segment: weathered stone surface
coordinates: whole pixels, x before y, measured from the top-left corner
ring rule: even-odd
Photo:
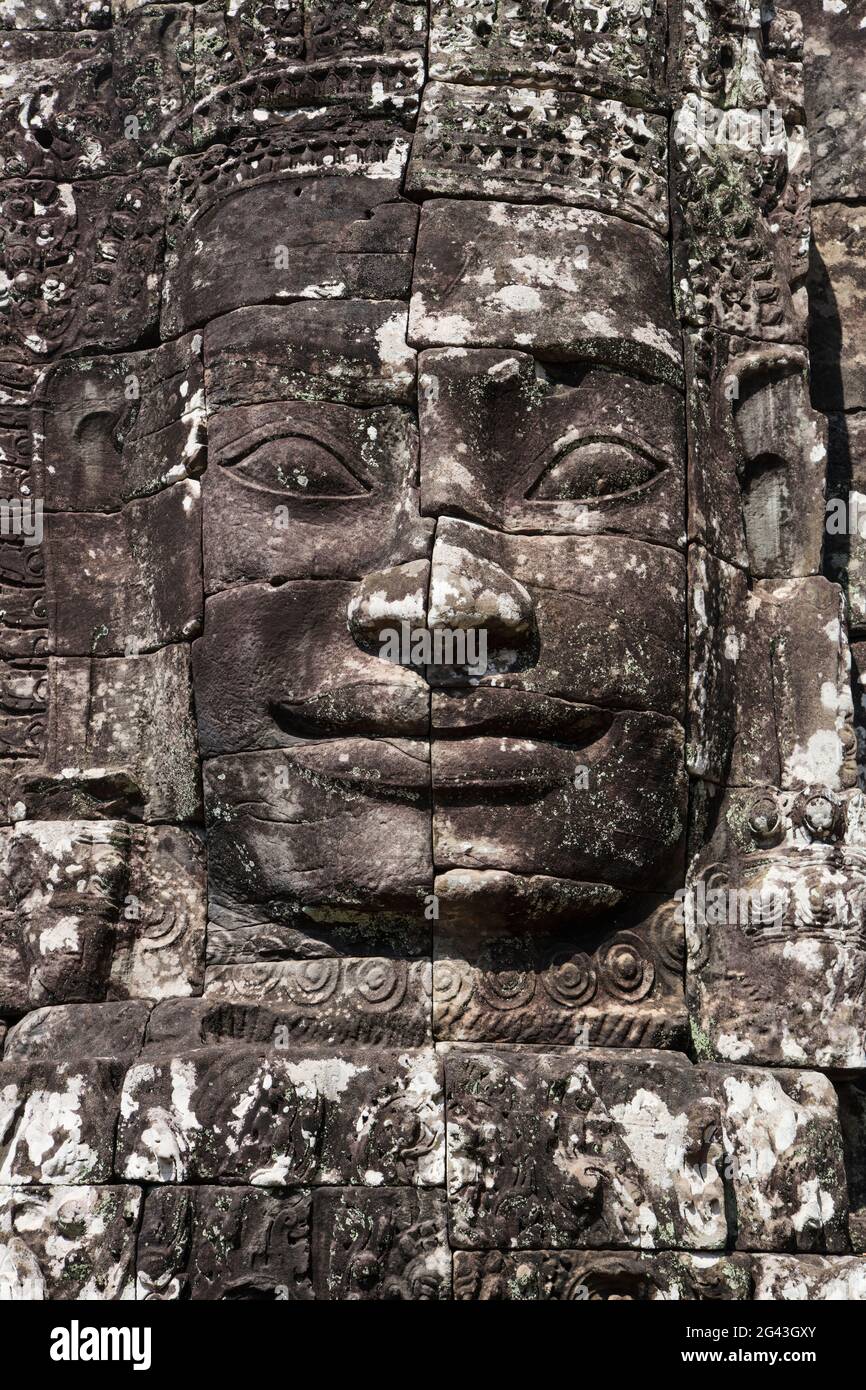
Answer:
[[[806,312],[805,279],[809,249],[810,160],[803,115],[801,68],[802,32],[797,17],[787,10],[769,12],[750,0],[741,5],[678,2],[672,5],[673,86],[676,90],[671,153],[674,190],[674,280],[679,311],[690,328],[714,327],[763,342],[798,342],[804,339]]]
[[[844,621],[844,608],[839,588],[820,577],[776,584],[767,580],[753,586],[757,602],[750,633],[752,652],[746,649],[741,657],[739,737],[731,780],[735,784],[765,781],[788,789],[820,784],[836,791],[852,787],[856,781],[855,748],[850,687],[850,658]],[[778,732],[770,745],[769,759],[760,749],[761,725],[767,726],[768,688],[768,666],[772,682],[772,724]],[[803,619],[795,627],[791,619],[795,604]],[[778,754],[779,781],[775,774],[774,751]]]
[[[194,636],[200,630],[202,603],[200,560],[200,483],[186,479],[152,496],[132,501],[115,514],[58,512],[47,517],[46,554],[50,648],[58,656],[131,655]],[[61,577],[81,555],[88,560],[79,566],[79,582],[74,593],[64,587]]]
[[[690,1066],[675,1053],[618,1054],[600,1048],[581,1053],[502,1049],[479,1052],[456,1048],[446,1053],[446,1101],[448,1128],[448,1176],[453,1242],[460,1249],[644,1248],[721,1249],[729,1238],[736,1248],[845,1252],[847,1201],[842,1138],[835,1095],[829,1081],[818,1073]]]
[[[828,575],[841,585],[846,597],[850,629],[861,636],[866,626],[866,412],[839,412],[830,417],[828,423],[828,461],[825,551]]]
[[[23,824],[4,832],[4,891],[9,945],[18,953],[19,992],[4,1000],[4,1014],[48,1004],[105,998],[115,926],[122,913],[130,840],[128,827],[117,823],[44,823]]]
[[[38,13],[34,13],[30,7],[13,3],[6,5],[0,19],[0,29],[5,31],[22,29],[45,30],[80,30],[88,28],[100,29],[108,26],[112,21],[109,0],[46,0],[38,6]]]
[[[684,1048],[686,1036],[682,978],[684,951],[683,924],[674,918],[674,904],[650,897],[612,914],[609,904],[587,907],[582,921],[577,905],[558,929],[534,930],[525,921],[542,896],[535,880],[527,882],[527,909],[509,926],[491,922],[491,884],[478,884],[476,892],[461,894],[463,876],[483,879],[493,874],[454,870],[435,879],[440,912],[434,936],[433,1023],[435,1038],[445,1040],[622,1047]],[[551,916],[549,900],[544,899],[545,916]]]
[[[863,207],[862,0],[799,0],[794,10],[732,0],[77,0],[0,0],[0,875],[0,1296],[152,1300],[801,1301],[866,1297],[866,902],[866,602],[857,505],[861,496]]]
[[[773,787],[796,790],[820,784],[835,792],[852,787],[857,781],[856,748],[850,680],[850,653],[845,629],[843,596],[839,588],[822,577],[754,582],[750,593],[741,572],[716,560],[699,546],[690,555],[690,626],[692,658],[689,746],[690,769],[735,787]]]
[[[201,335],[190,335],[150,352],[63,360],[44,374],[40,384],[40,399],[33,411],[35,483],[48,511],[85,513],[117,511],[134,498],[148,495],[181,479],[196,477],[205,466],[205,423]]]
[[[150,1016],[147,1034],[149,1053],[159,1056],[174,1050],[237,1041],[284,1047],[307,1043],[350,1044],[419,1047],[431,1041],[431,967],[428,959],[406,961],[384,956],[283,959],[211,965],[207,971],[203,999],[166,1002]]]
[[[723,1257],[717,1254],[610,1252],[545,1251],[498,1252],[454,1252],[455,1297],[467,1300],[504,1301],[696,1301],[743,1300],[752,1297],[751,1265],[744,1256]]]
[[[267,403],[274,400],[330,401],[360,406],[414,401],[415,353],[406,341],[406,306],[393,301],[382,303],[305,303],[238,310],[208,326],[204,335],[208,408],[215,413],[229,406]]]
[[[383,53],[383,30],[367,24],[367,38],[345,53],[329,53],[327,42],[321,50],[311,30],[306,62],[303,51],[289,52],[280,25],[293,23],[292,5],[280,11],[257,3],[255,7],[269,12],[254,18],[250,3],[220,16],[220,1],[197,8],[195,26],[197,102],[161,132],[174,147],[199,146],[240,133],[301,133],[294,150],[294,163],[319,165],[323,158],[332,163],[382,160],[383,123],[411,130],[424,77],[424,32],[414,26],[424,14],[421,4],[408,0],[403,13],[412,17],[412,33]],[[233,32],[241,11],[246,11],[246,35]],[[313,22],[323,35],[328,20],[321,9]],[[333,17],[337,7],[325,0],[323,7]],[[259,37],[249,40],[255,27]]]
[[[197,12],[198,28],[205,31],[214,60],[221,59],[220,70],[244,72],[283,65],[292,60],[305,60],[308,64],[330,56],[350,61],[354,53],[390,53],[425,49],[427,16],[423,0],[365,0],[360,6],[348,0],[290,0],[278,9],[259,0],[243,0],[237,4],[219,0],[210,0]]]
[[[543,367],[526,352],[457,349],[426,350],[419,360],[419,401],[421,444],[421,502],[424,513],[459,513],[476,522],[509,531],[581,535],[611,532],[675,547],[683,543],[685,437],[682,406],[674,389],[615,370],[601,370],[584,363]]]
[[[107,350],[130,346],[156,326],[160,280],[159,258],[163,229],[162,174],[147,171],[138,177],[110,178],[66,184],[44,179],[5,181],[0,188],[0,239],[3,269],[11,285],[0,312],[0,346],[6,359],[22,363],[45,362],[62,350],[85,349],[96,344]]]
[[[126,1180],[171,1183],[220,1181],[266,1187],[324,1184],[436,1186],[443,1182],[444,1130],[440,1069],[433,1051],[331,1051],[294,1049],[289,1053],[246,1046],[221,1046],[180,1053],[170,1061],[141,1062],[130,1068],[125,1078],[117,1143],[118,1171]]]
[[[56,1005],[34,1009],[8,1031],[3,1055],[6,1060],[55,1060],[62,1057],[87,1058],[109,1058],[134,1057],[142,1047],[151,1005],[142,1001],[126,1001],[115,1003]]]
[[[16,29],[3,36],[2,53],[7,78],[0,103],[0,178],[36,178],[63,182],[123,171],[135,165],[139,147],[126,138],[122,112],[112,81],[106,82],[106,71],[111,72],[113,35],[105,32],[39,32],[40,26],[34,23],[34,33]],[[42,6],[29,7],[31,14]]]
[[[35,369],[7,361],[0,363],[0,491],[3,495],[0,510],[0,663],[0,821],[8,820],[9,800],[20,770],[35,767],[43,756],[48,723],[47,636],[42,514],[33,461],[33,442],[30,419],[37,376]],[[0,993],[9,985],[5,964],[0,964]],[[6,947],[0,944],[0,961],[8,961]]]
[[[686,762],[690,774],[719,782],[727,776],[739,726],[736,693],[739,647],[737,619],[745,610],[748,597],[748,579],[743,570],[718,558],[699,543],[689,549],[688,564],[690,660],[686,752]]]
[[[275,1039],[281,1042],[316,1042],[419,1046],[431,1041],[430,1003],[431,995],[431,966],[428,960],[401,961],[385,956],[265,961],[211,966],[206,973],[204,1003],[226,1023],[231,1037],[237,1021],[252,1016],[257,1040]],[[224,1000],[228,1007],[221,1010],[213,1005]]]
[[[141,1190],[133,1186],[0,1186],[0,1300],[123,1300],[134,1298],[136,1235],[141,1205]]]
[[[795,12],[786,8],[767,12],[754,0],[739,4],[672,1],[669,7],[672,87],[680,99],[689,92],[712,100],[720,111],[777,107],[784,116],[802,111],[802,66],[803,28]]]
[[[316,1269],[316,1296],[321,1299],[357,1301],[370,1300],[442,1301],[451,1297],[451,1256],[447,1241],[444,1193],[425,1189],[379,1188],[372,1190],[317,1191],[314,1195],[314,1258]]]
[[[821,0],[790,0],[791,8],[800,14],[803,25],[803,75],[807,124],[813,169],[813,199],[822,202],[843,198],[866,198],[866,164],[863,157],[866,146],[866,108],[863,101],[866,73],[864,66],[862,0],[847,0],[841,4],[828,4]]]
[[[409,335],[415,346],[516,347],[555,358],[579,358],[643,371],[676,382],[681,378],[680,354],[670,302],[669,265],[664,243],[649,230],[590,210],[432,199],[422,209],[413,281]]]
[[[497,703],[507,709],[501,692],[522,692],[521,706],[556,709],[556,700],[622,710],[646,709],[674,718],[682,718],[685,665],[684,561],[672,550],[617,536],[508,535],[446,516],[438,521],[433,551],[427,627],[448,630],[483,628],[487,633],[487,671],[474,690],[455,694],[456,708],[469,712],[447,723],[482,727]],[[649,611],[638,618],[631,610],[631,597],[637,585],[653,599]],[[434,711],[434,728],[446,724]],[[515,724],[521,719],[514,698]],[[598,737],[607,725],[597,726],[593,731]]]
[[[288,579],[354,579],[373,575],[387,567],[409,562],[428,553],[433,523],[420,519],[417,508],[417,432],[408,410],[390,405],[372,411],[334,403],[279,402],[222,411],[211,420],[211,461],[203,491],[205,585],[209,592],[239,581],[265,580],[280,583]],[[322,545],[329,532],[340,540],[338,549]]]
[[[402,166],[400,146],[398,142],[397,155],[377,177],[346,171],[334,177],[303,177],[300,170],[287,170],[287,179],[275,180],[271,169],[257,179],[258,142],[236,159],[220,160],[220,178],[204,181],[203,174],[213,165],[212,154],[181,159],[172,166],[169,188],[168,240],[162,321],[164,336],[174,336],[231,310],[275,300],[358,299],[387,300],[408,297],[418,209],[397,197]]]
[[[419,519],[416,499],[417,431],[409,411],[388,402],[405,401],[414,376],[414,354],[405,344],[405,312],[394,305],[321,305],[326,318],[306,316],[307,306],[241,312],[218,321],[205,332],[209,402],[224,402],[209,422],[210,467],[203,483],[205,589],[213,591],[240,580],[359,579],[384,567],[409,561],[428,553],[431,523]],[[244,370],[251,359],[257,364],[252,378]],[[322,544],[329,530],[340,544]]]
[[[703,1053],[724,1060],[861,1070],[866,1056],[866,960],[863,936],[863,796],[858,792],[843,798],[825,788],[817,787],[782,794],[770,788],[728,793],[715,812],[716,830],[691,877],[685,906],[689,956],[687,986],[698,1045]]]
[[[857,204],[828,203],[815,207],[812,220],[813,244],[809,273],[810,349],[815,404],[824,411],[866,408],[866,350],[864,346],[862,309],[866,284],[866,208]]]
[[[764,345],[713,332],[688,335],[686,343],[690,453],[688,485],[690,537],[701,541],[719,558],[750,569],[756,577],[786,577],[820,572],[824,536],[823,495],[827,464],[826,423],[810,408],[806,353],[801,348]]]
[[[531,202],[542,198],[619,215],[665,234],[668,224],[666,169],[666,127],[663,117],[632,110],[618,101],[598,101],[570,91],[558,92],[545,87],[483,87],[431,82],[426,86],[413,146],[407,186],[414,193],[498,198]]]
[[[849,1201],[849,1214],[848,1227],[852,1249],[858,1253],[866,1253],[866,1087],[859,1078],[851,1082],[843,1082],[837,1085],[840,1120],[842,1128]]]
[[[805,132],[801,125],[787,127],[776,109],[722,111],[699,97],[690,95],[676,113],[672,156],[674,170],[675,280],[679,312],[691,329],[710,327],[763,342],[802,342],[805,336],[806,304],[805,278],[808,265],[809,163]],[[751,189],[762,191],[757,200]]]
[[[762,1301],[866,1301],[866,1261],[854,1257],[840,1258],[813,1256],[800,1257],[773,1255],[755,1256],[752,1263],[755,1284],[754,1299]]]
[[[429,923],[424,920],[425,896],[432,891],[429,752],[426,742],[402,739],[327,738],[299,743],[282,751],[233,755],[209,759],[205,765],[205,804],[209,830],[210,962],[227,964],[300,955],[330,955],[336,945],[343,951],[415,955],[429,947]]]
[[[0,662],[0,752],[2,752],[3,788],[2,796],[4,801],[14,775],[24,767],[32,764],[43,754],[47,727],[47,707],[48,685],[45,659],[30,660],[26,658],[15,662]],[[39,570],[38,560],[34,568]]]
[[[597,914],[609,912],[623,901],[623,892],[608,885],[565,880],[543,875],[520,876],[501,870],[454,869],[437,875],[436,894],[443,924],[457,932],[479,926],[479,918],[483,915],[483,926],[509,932],[557,930],[565,932],[575,924],[592,921]]]
[[[12,25],[3,37],[3,56],[7,79],[3,90],[0,172],[6,178],[44,178],[62,182],[135,170],[140,163],[169,158],[172,150],[158,139],[172,112],[179,112],[193,99],[193,6],[185,3],[121,5],[110,18],[107,6],[82,6],[78,23],[58,25],[47,22],[52,5],[13,5],[25,23]]]
[[[699,1069],[719,1097],[727,1202],[732,1235],[736,1249],[844,1253],[849,1249],[847,1234],[848,1203],[842,1132],[836,1094],[828,1078],[817,1072],[709,1066]]]
[[[41,1006],[129,998],[155,999],[201,992],[204,958],[205,874],[203,849],[192,833],[172,827],[134,827],[124,821],[23,821],[3,834],[4,941],[8,975],[3,981],[0,1013],[13,1016]]]
[[[657,889],[673,887],[681,875],[685,793],[680,729],[656,717],[636,715],[613,718],[608,734],[589,750],[502,736],[464,739],[455,744],[439,739],[433,746],[434,856],[438,868],[497,869],[519,874],[549,874],[558,878]],[[638,826],[642,829],[640,844],[633,842]]]
[[[112,1176],[114,1142],[124,1065],[108,1059],[84,1061],[25,1061],[5,1060],[0,1063],[0,1183],[15,1186],[42,1184],[54,1186],[108,1183]]]
[[[443,0],[432,8],[430,35],[430,76],[457,81],[502,81],[543,78],[545,85],[608,94],[652,107],[664,106],[663,84],[666,8],[655,0],[646,5],[637,0],[625,0],[602,10],[591,4],[552,6],[533,0],[521,0],[507,7],[492,0],[473,0],[467,5],[457,0]]]
[[[115,998],[161,999],[198,994],[202,990],[205,946],[205,909],[206,869],[203,845],[197,835],[171,825],[150,828],[134,837],[123,930],[119,932],[112,960],[108,994]]]
[[[194,3],[150,3],[125,4],[113,17],[112,27],[114,70],[114,83],[124,111],[124,133],[134,140],[143,162],[162,162],[178,151],[172,138],[174,114],[187,109],[195,94],[195,30],[198,6]]]
[[[727,1234],[721,1156],[721,1114],[711,1081],[675,1053],[618,1054],[598,1048],[580,1052],[500,1049],[480,1052],[456,1048],[446,1053],[446,1106],[448,1129],[448,1173],[452,1244],[459,1249],[531,1249],[593,1247],[724,1249]]]
[[[124,815],[133,819],[186,821],[200,819],[201,798],[193,712],[189,652],[185,646],[173,646],[127,658],[50,658],[48,665],[48,699],[51,715],[39,764],[22,763],[23,772],[9,789],[14,816],[35,815],[49,819]]]
[[[435,739],[432,749],[434,856],[437,869],[487,869],[649,889],[675,888],[680,880],[685,793],[681,728],[674,721],[650,714],[597,714],[575,741],[563,732],[538,737],[538,702],[523,704],[523,721],[510,723],[502,701],[484,701],[481,693],[464,698],[440,696],[434,715]],[[633,835],[640,824],[639,842]]]
[[[454,1257],[455,1296],[461,1299],[507,1301],[687,1301],[751,1300],[794,1301],[832,1300],[863,1301],[866,1297],[866,1262],[852,1257],[762,1255],[721,1257],[716,1254],[608,1252],[578,1252],[551,1250],[514,1253],[456,1251]]]
[[[184,1299],[273,1300],[302,1300],[312,1298],[310,1278],[310,1198],[306,1192],[276,1192],[254,1187],[173,1187],[151,1188],[146,1195],[137,1246],[137,1299],[148,1301]]]

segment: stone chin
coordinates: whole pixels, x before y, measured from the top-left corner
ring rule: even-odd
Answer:
[[[504,870],[460,868],[437,873],[434,884],[441,911],[451,925],[472,928],[482,917],[486,927],[519,928],[536,927],[543,929],[567,926],[583,919],[592,919],[600,912],[618,905],[624,896],[620,890],[603,883],[588,883],[541,874],[514,874]]]

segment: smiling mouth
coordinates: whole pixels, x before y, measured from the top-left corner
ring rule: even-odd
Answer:
[[[317,768],[330,780],[377,793],[368,768],[373,750],[411,744],[414,760],[430,759],[428,790],[435,806],[487,799],[525,801],[537,800],[556,788],[568,788],[591,747],[605,738],[616,712],[508,685],[421,690],[414,684],[357,682],[306,698],[271,700],[268,713],[299,757],[303,747],[315,742]],[[421,791],[415,774],[402,783],[400,777],[377,778],[382,794],[393,794],[399,789]],[[350,740],[357,743],[357,756],[347,758],[337,745]]]
[[[296,700],[289,696],[269,700],[268,711],[276,726],[292,739],[361,736],[454,739],[486,735],[494,737],[560,741],[582,747],[598,740],[608,731],[615,715],[612,710],[526,689],[516,684],[450,686],[444,689],[389,680],[380,682],[366,681],[351,682]]]

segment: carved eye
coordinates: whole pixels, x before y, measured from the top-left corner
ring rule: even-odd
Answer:
[[[538,501],[560,501],[591,502],[623,495],[649,484],[662,470],[663,466],[646,452],[631,443],[612,438],[578,441],[555,456],[525,494],[528,499]]]
[[[301,497],[334,498],[362,497],[372,491],[331,448],[307,435],[291,434],[261,444],[231,470],[252,485]]]

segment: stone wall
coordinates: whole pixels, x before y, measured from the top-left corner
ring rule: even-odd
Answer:
[[[16,0],[3,7],[0,160],[0,1294],[28,1299],[866,1299],[866,604],[866,65],[864,0],[793,0],[785,11],[729,0],[201,0]]]

